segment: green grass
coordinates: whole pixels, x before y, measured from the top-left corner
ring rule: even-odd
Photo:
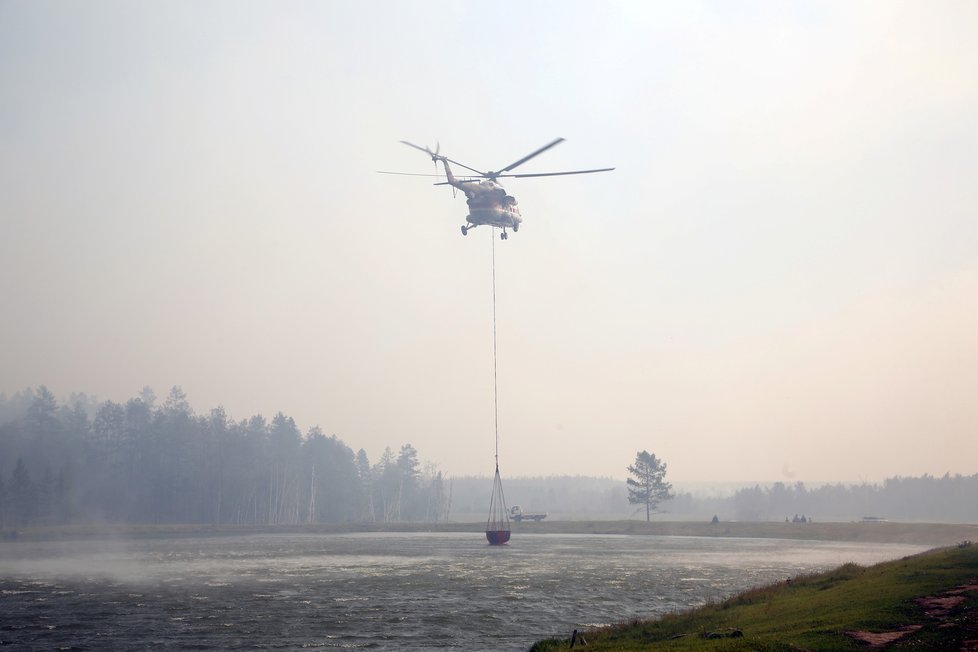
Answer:
[[[924,625],[921,630],[891,645],[886,649],[959,649],[962,637],[976,637],[975,630],[967,633],[960,628],[939,627],[939,622],[926,616],[914,598],[932,595],[978,579],[978,545],[941,549],[870,567],[847,564],[832,571],[750,590],[717,604],[647,622],[634,622],[586,632],[587,650],[766,651],[795,650],[829,651],[866,649],[844,632],[853,630],[890,631],[911,624]],[[535,644],[532,651],[568,650],[569,640],[550,639]],[[736,629],[744,633],[742,638],[703,639],[705,633],[728,633]],[[958,609],[978,608],[978,597],[973,591],[964,605]]]

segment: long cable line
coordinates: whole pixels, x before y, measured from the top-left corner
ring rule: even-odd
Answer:
[[[510,539],[510,522],[499,472],[499,441],[498,418],[498,386],[497,363],[495,259],[495,227],[491,230],[492,252],[492,263],[491,267],[492,283],[493,350],[493,394],[494,416],[495,452],[495,471],[490,509],[489,521],[487,522],[486,535],[490,545],[505,545]]]
[[[498,459],[499,444],[498,425],[498,396],[497,373],[497,364],[496,323],[496,296],[495,273],[495,227],[491,230],[492,254],[492,287],[493,345],[493,371],[494,393],[494,420],[495,442],[495,462],[497,475],[499,470]]]

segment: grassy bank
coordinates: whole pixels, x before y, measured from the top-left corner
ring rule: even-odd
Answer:
[[[978,545],[949,547],[865,568],[850,563],[830,572],[800,578],[742,593],[721,603],[647,622],[634,622],[583,633],[589,650],[668,650],[672,651],[735,650],[769,651],[794,650],[828,651],[865,649],[873,643],[886,644],[888,649],[978,650]],[[568,649],[571,641],[553,639],[537,643],[532,649],[537,652]]]
[[[775,538],[855,542],[899,543],[930,546],[948,546],[964,540],[978,541],[978,525],[958,524],[885,523],[810,523],[804,524],[769,522],[765,523],[733,522],[716,524],[692,522],[596,521],[553,521],[537,523],[513,523],[513,544],[518,543],[520,534],[589,534]],[[467,532],[481,536],[485,523],[465,523],[317,524],[294,526],[171,524],[128,524],[124,525],[90,524],[0,530],[0,540],[37,540],[111,538],[142,538],[184,536],[241,536],[259,534],[288,534],[295,533],[318,534],[368,532]]]

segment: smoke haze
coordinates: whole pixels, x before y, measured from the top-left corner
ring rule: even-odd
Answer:
[[[222,404],[234,419],[284,411],[304,429],[316,424],[376,459],[385,446],[410,442],[448,473],[490,475],[494,467],[489,229],[460,237],[466,203],[428,180],[373,174],[378,168],[430,174],[431,162],[396,142],[441,143],[441,153],[480,169],[497,169],[560,135],[568,141],[525,165],[525,172],[617,166],[611,174],[517,180],[503,184],[521,203],[521,231],[496,244],[501,471],[506,475],[576,474],[621,477],[639,449],[666,460],[671,481],[833,481],[978,471],[978,254],[978,68],[978,4],[965,2],[792,4],[498,3],[494,11],[463,3],[385,4],[382,23],[364,3],[56,3],[0,2],[0,356],[0,393],[44,384],[61,398],[76,390],[123,401],[149,384],[161,395],[178,384],[201,413]]]

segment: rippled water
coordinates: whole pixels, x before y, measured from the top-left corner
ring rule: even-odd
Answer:
[[[836,566],[849,561],[866,564],[919,552],[918,546],[751,539],[633,536],[515,534],[507,547],[488,547],[482,532],[423,534],[267,535],[201,538],[166,538],[131,541],[7,542],[0,544],[0,643],[47,649],[163,648],[204,649],[292,649],[305,647],[399,649],[456,648],[507,650],[526,649],[533,641],[553,635],[568,636],[573,628],[661,614],[727,596],[748,587]]]

